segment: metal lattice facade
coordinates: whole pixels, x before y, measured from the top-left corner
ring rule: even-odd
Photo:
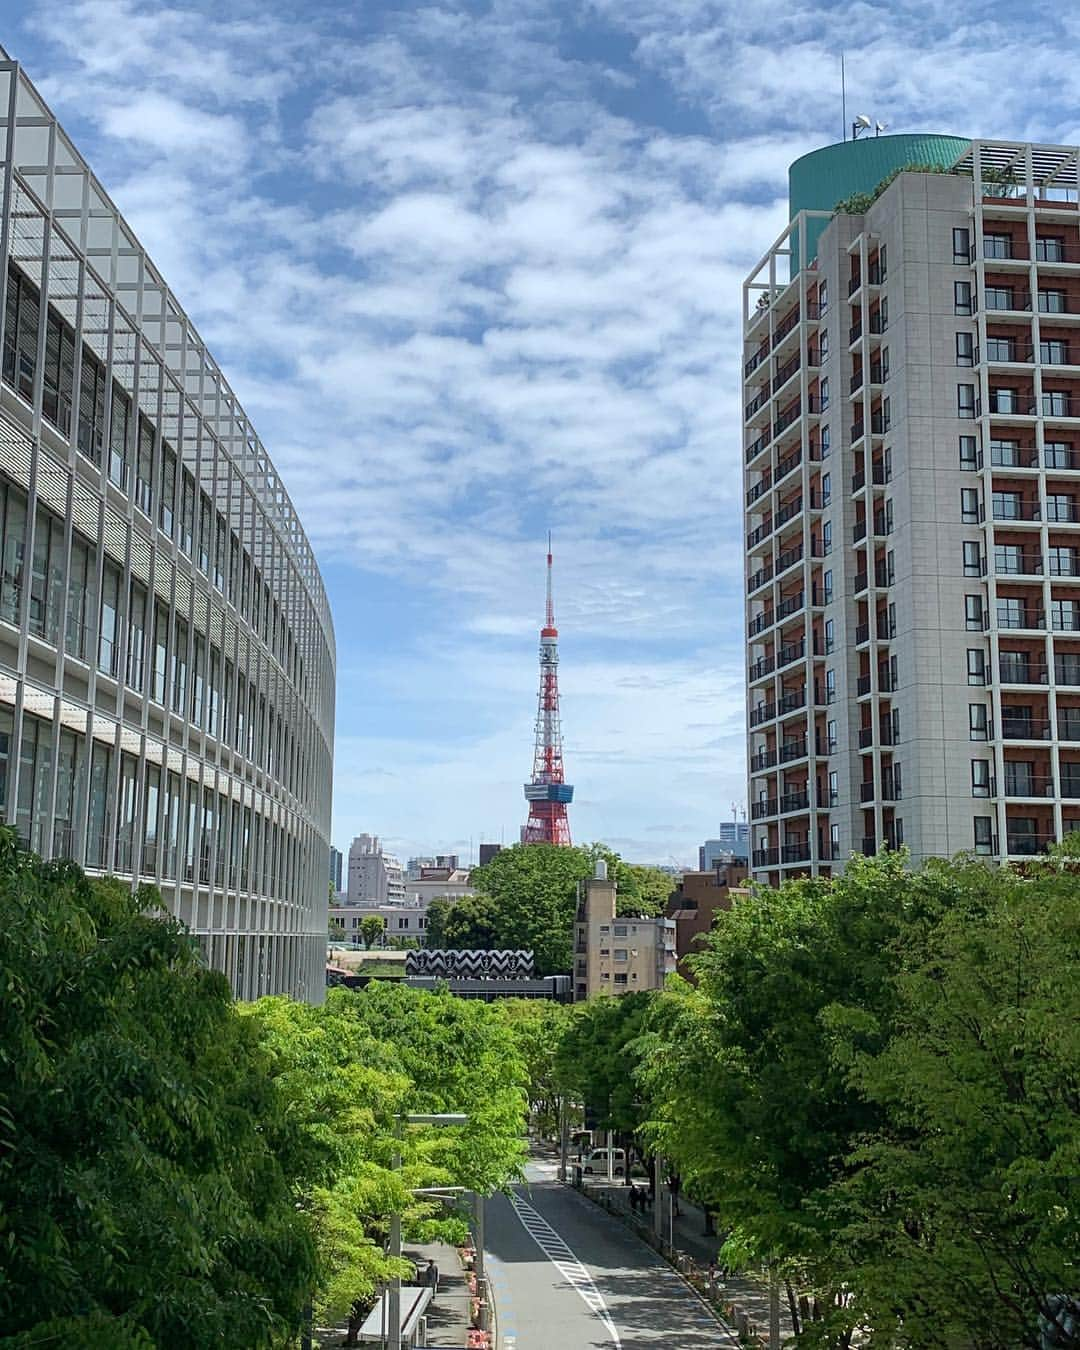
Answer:
[[[210,963],[226,973],[240,998],[278,992],[317,1001],[324,985],[335,683],[334,636],[327,599],[314,555],[269,457],[213,358],[139,243],[22,71],[0,51],[0,172],[2,184],[0,327],[4,339],[0,388],[0,816],[42,855],[72,857],[89,870],[158,885],[169,908],[195,931]]]

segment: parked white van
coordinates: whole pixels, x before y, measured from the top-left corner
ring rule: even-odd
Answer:
[[[596,1148],[587,1154],[584,1161],[583,1171],[587,1175],[608,1175],[608,1156],[609,1150],[605,1148]],[[610,1150],[612,1156],[611,1163],[611,1176],[621,1177],[625,1174],[626,1164],[626,1151],[621,1148],[615,1148]]]

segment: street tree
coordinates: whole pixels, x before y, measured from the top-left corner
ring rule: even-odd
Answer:
[[[952,902],[915,943],[902,936],[891,948],[898,1000],[887,1045],[874,1049],[878,1030],[862,1015],[837,1009],[827,1021],[850,1084],[884,1116],[880,1127],[849,1152],[847,1166],[820,1207],[834,1234],[835,1279],[856,1292],[857,1311],[873,1332],[871,1345],[926,1347],[931,1350],[967,1345],[993,1350],[1040,1347],[1040,1314],[1048,1319],[1056,1299],[1080,1292],[1080,877],[1066,847],[1055,859],[1022,875],[976,863],[929,870]],[[1074,1319],[1074,1335],[1055,1344],[1080,1346],[1080,1319]]]
[[[558,1131],[562,1104],[566,1094],[565,1075],[559,1072],[558,1058],[563,1041],[568,1032],[574,1016],[571,1007],[548,1000],[506,999],[492,1005],[496,1014],[508,1027],[526,1069],[530,1110],[534,1122],[541,1133],[551,1135]]]
[[[383,941],[385,933],[385,924],[381,916],[375,915],[367,915],[361,920],[360,929],[361,937],[366,949],[370,950],[376,945]]]
[[[427,923],[425,934],[426,947],[437,950],[443,950],[448,948],[447,935],[447,923],[455,903],[446,897],[435,897],[429,905],[426,913]]]
[[[298,1136],[268,1078],[255,1028],[236,1015],[225,976],[206,968],[195,941],[163,908],[151,887],[135,893],[112,880],[89,881],[72,862],[45,863],[19,851],[12,831],[0,829],[0,1250],[0,1320],[11,1346],[62,1344],[107,1347],[269,1346],[299,1330],[305,1293],[317,1275],[309,1219],[297,1211],[292,1187]]]

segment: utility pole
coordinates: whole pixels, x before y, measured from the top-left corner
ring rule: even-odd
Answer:
[[[769,1350],[781,1350],[780,1327],[780,1289],[779,1278],[774,1268],[770,1271],[769,1292]]]
[[[567,1099],[564,1093],[560,1098],[560,1158],[559,1179],[565,1185],[567,1178],[568,1154],[569,1150],[569,1127]]]
[[[401,1281],[395,1265],[395,1272],[390,1281],[388,1302],[389,1340],[389,1350],[401,1350]],[[402,1250],[401,1217],[400,1211],[396,1205],[390,1217],[389,1243],[391,1256],[397,1262],[401,1260]],[[395,1141],[391,1167],[396,1172],[400,1172],[402,1166],[401,1143],[403,1136],[403,1118],[398,1114],[394,1124]]]
[[[485,1235],[484,1230],[485,1208],[485,1197],[480,1192],[473,1192],[475,1248],[476,1252],[474,1266],[477,1283],[477,1293],[480,1300],[480,1312],[479,1329],[485,1332],[488,1328],[488,1319],[489,1303],[484,1251]]]
[[[663,1158],[658,1152],[654,1159],[654,1230],[657,1237],[663,1241],[663,1197],[664,1193],[663,1172]]]

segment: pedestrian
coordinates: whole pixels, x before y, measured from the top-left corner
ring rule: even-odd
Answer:
[[[709,1264],[707,1278],[707,1289],[710,1294],[714,1294],[718,1291],[719,1275],[719,1269],[714,1258]]]
[[[433,1258],[428,1260],[428,1264],[423,1274],[423,1283],[432,1288],[433,1294],[437,1293],[439,1281],[439,1270]]]

